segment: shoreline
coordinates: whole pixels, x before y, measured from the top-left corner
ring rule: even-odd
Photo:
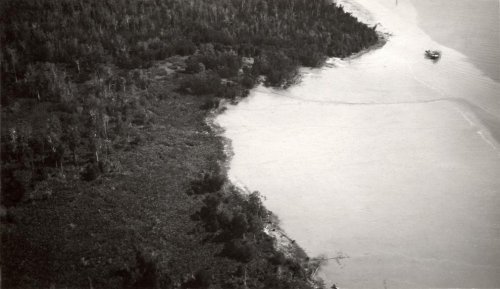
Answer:
[[[317,6],[339,14],[339,19],[346,24],[341,30],[332,31],[335,35],[327,47],[310,45],[321,40],[304,29],[300,39],[292,32],[286,41],[267,46],[258,41],[250,44],[237,42],[248,36],[237,34],[237,27],[223,22],[233,34],[218,34],[214,27],[221,23],[206,15],[186,25],[209,24],[207,30],[200,33],[213,38],[200,40],[199,35],[181,34],[171,41],[167,35],[143,35],[137,26],[123,25],[117,34],[116,27],[104,27],[89,17],[86,32],[98,31],[113,41],[116,37],[124,50],[114,51],[100,37],[94,44],[96,57],[88,58],[77,39],[88,36],[85,32],[70,43],[66,38],[75,39],[73,33],[65,34],[55,26],[33,25],[39,34],[57,36],[63,44],[57,52],[50,50],[51,41],[46,42],[46,53],[24,59],[23,54],[38,50],[37,45],[16,51],[17,38],[10,43],[10,65],[3,66],[2,75],[11,84],[2,96],[2,119],[7,126],[2,135],[11,141],[1,156],[9,156],[8,204],[2,208],[2,254],[8,262],[2,263],[2,286],[23,288],[68,286],[102,288],[163,287],[174,288],[220,286],[230,288],[246,286],[249,281],[256,287],[269,286],[312,288],[319,282],[310,277],[318,267],[280,227],[277,218],[262,205],[259,195],[252,195],[231,183],[228,173],[231,146],[212,122],[224,109],[219,103],[231,99],[238,103],[260,75],[266,75],[266,85],[281,87],[292,83],[299,64],[315,67],[326,55],[347,55],[370,43],[379,43],[380,39],[366,26],[324,1],[311,2],[310,11],[298,8],[305,3],[298,0],[293,19],[287,18],[291,25],[299,26],[315,11],[323,11],[317,21],[324,24],[337,21]],[[27,11],[41,12],[36,21],[49,22],[56,18],[71,22],[84,6],[67,9],[51,9],[38,3],[27,3],[29,9],[18,11],[21,16]],[[129,7],[122,2],[109,5],[96,4],[90,8],[108,12],[107,18],[120,20]],[[152,1],[151,6],[174,11],[213,11],[214,6],[191,6],[182,4],[172,7]],[[176,25],[184,29],[186,19],[167,21],[160,17],[149,17],[156,27]],[[144,14],[152,15],[161,9],[146,9],[130,14],[132,20],[145,19]],[[75,57],[69,60],[59,53],[76,42]],[[19,155],[18,142],[21,147],[42,144],[42,149]],[[234,16],[244,7],[232,4],[231,9],[215,7]],[[32,133],[41,125],[50,128],[50,137]],[[249,68],[242,57],[252,55],[258,64]],[[258,16],[244,15],[245,23],[254,24]],[[254,35],[272,41],[273,37],[255,30]],[[287,44],[299,39],[303,49]],[[278,14],[269,12],[269,26]],[[343,39],[346,34],[354,36],[347,44]],[[281,12],[288,13],[295,8],[283,7]],[[7,24],[17,27],[18,17]],[[16,10],[13,1],[6,7]],[[45,149],[47,140],[52,150]],[[73,29],[82,28],[76,22]],[[29,95],[20,94],[28,89]]]
[[[286,231],[280,227],[279,217],[270,210],[271,219],[264,228],[264,233],[271,237],[275,240],[276,249],[292,259],[300,262],[309,274],[308,280],[313,288],[322,288],[320,284],[324,284],[324,280],[317,275],[323,265],[329,260],[334,260],[339,263],[341,259],[348,258],[350,256],[345,256],[340,253],[336,257],[324,256],[310,257],[298,243],[287,235]],[[215,121],[216,119],[228,109],[228,106],[237,106],[240,102],[249,96],[245,96],[229,101],[224,100],[220,103],[218,108],[212,110],[206,120],[215,136],[221,137],[224,150],[225,160],[218,160],[223,164],[226,180],[240,190],[242,194],[249,195],[253,191],[241,182],[237,182],[229,177],[229,171],[231,168],[231,161],[235,154],[232,145],[232,141],[229,137],[225,136],[225,129]],[[377,43],[345,58],[329,58],[332,59],[339,59],[343,61],[348,61],[357,59],[367,54],[384,47],[390,39],[390,33],[377,31],[378,39]],[[322,69],[330,67],[327,59],[318,69]],[[253,90],[258,89],[259,85],[250,89],[250,94]],[[302,69],[308,67],[299,67],[299,71]],[[299,72],[300,79],[302,72]],[[367,24],[358,19],[362,23]]]
[[[470,166],[474,166],[475,162],[474,161],[472,165],[468,163],[463,163],[466,159],[469,160],[470,154],[475,153],[479,153],[476,151],[472,151],[472,149],[476,149],[476,144],[478,148],[485,144],[481,143],[477,143],[477,138],[476,134],[479,134],[481,138],[488,138],[488,135],[484,135],[485,131],[476,131],[477,127],[469,127],[465,121],[460,117],[460,113],[463,113],[462,108],[467,107],[467,104],[457,103],[455,102],[460,102],[462,94],[454,94],[451,96],[457,96],[457,100],[450,104],[449,102],[443,103],[438,103],[435,105],[428,105],[424,104],[422,105],[414,106],[408,105],[412,103],[400,103],[396,101],[401,99],[396,97],[394,103],[391,99],[391,103],[395,104],[395,106],[387,111],[403,112],[407,112],[408,114],[401,115],[401,119],[396,119],[396,121],[401,121],[413,130],[417,130],[421,128],[423,132],[417,132],[416,136],[425,135],[431,137],[426,140],[429,144],[435,143],[435,146],[431,146],[426,150],[420,150],[422,147],[427,148],[427,146],[423,147],[427,142],[418,142],[424,144],[411,143],[407,144],[411,149],[415,150],[415,154],[422,154],[423,156],[427,153],[431,154],[435,152],[431,148],[437,148],[437,153],[441,152],[442,155],[447,156],[455,154],[456,158],[444,158],[443,161],[444,164],[442,168],[438,165],[439,166],[433,166],[431,165],[429,169],[437,169],[441,168],[444,174],[443,177],[445,177],[452,173],[453,173],[453,168],[461,173],[478,173],[476,172],[470,172],[464,168],[464,172],[460,171],[463,167],[467,168]],[[404,59],[401,66],[409,69],[410,73],[407,75],[403,75],[403,77],[407,77],[408,79],[415,80],[415,86],[419,85],[420,91],[416,91],[412,94],[408,95],[408,97],[412,97],[416,99],[415,104],[418,103],[419,97],[421,98],[424,97],[423,103],[427,101],[425,97],[436,98],[442,93],[441,86],[440,88],[441,83],[437,83],[432,82],[425,76],[427,69],[432,69],[433,74],[439,69],[443,69],[444,72],[446,72],[447,65],[453,64],[454,57],[457,54],[446,51],[446,59],[444,59],[444,63],[440,63],[444,65],[434,67],[423,58],[419,53],[421,48],[420,46],[414,46],[418,48],[411,50],[411,53],[400,53],[408,56],[408,60]],[[252,113],[246,113],[240,118],[245,119],[251,119],[256,118],[255,122],[256,128],[252,127],[252,122],[248,121],[243,121],[243,125],[248,127],[248,131],[258,128],[260,126],[265,125],[262,120],[272,120],[276,119],[265,114],[267,113],[266,106],[273,105],[279,105],[280,101],[263,101],[264,96],[260,95],[259,96],[258,104],[250,105],[245,104],[240,110],[235,109],[235,113],[240,113],[243,111],[256,111],[260,109],[266,110],[262,114],[256,113],[253,116]],[[484,121],[492,122],[494,115],[486,115],[482,114],[478,116],[478,121],[474,120],[475,125],[481,127]],[[445,114],[442,118],[448,122],[441,124],[444,125],[451,125],[450,129],[451,133],[440,129],[433,124],[439,123],[440,116],[443,112]],[[298,98],[294,98],[294,96],[298,96],[297,91],[300,93],[303,93],[307,91],[307,85],[306,88],[293,91],[290,95],[286,94],[285,96],[290,96],[288,97],[292,99],[303,100]],[[250,168],[260,163],[263,163],[270,160],[265,157],[256,159],[258,160],[255,163],[251,162],[249,164]],[[465,131],[470,132],[470,140],[464,137],[462,138],[459,130],[461,129]],[[251,140],[247,137],[242,136],[239,141],[246,146]],[[442,142],[443,137],[447,137],[451,139],[456,139],[458,143],[453,142],[455,141],[446,142]],[[266,136],[266,134],[254,134],[253,137],[257,139],[265,139],[261,136]],[[255,157],[253,154],[249,153],[249,149],[241,149],[246,153],[249,158]],[[289,119],[291,117],[295,117],[295,114],[288,114],[284,113],[283,116],[285,119]],[[251,186],[258,189],[262,188],[258,185],[259,181],[255,181]],[[414,125],[420,118],[424,119],[423,125]],[[395,159],[391,159],[395,164],[400,166],[405,167],[405,165],[400,163]],[[239,178],[240,177],[245,175],[243,174],[248,172],[244,169],[240,169],[239,172],[240,173]],[[321,110],[319,113],[325,114],[332,113],[332,111],[325,110]],[[275,189],[280,184],[275,184],[268,186],[268,188]],[[277,140],[283,142],[293,140],[288,138],[280,139],[279,138]],[[450,85],[446,81],[450,81],[450,79],[443,78],[444,85]],[[229,120],[228,122],[233,126],[239,122]],[[233,136],[237,136],[240,131],[236,129],[233,133]],[[461,145],[460,141],[468,141],[465,146],[459,146]],[[407,146],[405,147],[396,147],[400,150],[404,152]],[[429,279],[434,278],[433,281],[440,280],[439,277],[435,277],[429,277]],[[423,69],[415,72],[411,69],[415,68],[413,67]],[[424,134],[425,130],[432,131],[432,134]],[[270,165],[269,168],[276,170],[277,166]],[[277,175],[273,174],[269,178],[277,179]],[[271,130],[268,131],[268,133],[272,133],[276,128],[273,126]],[[374,111],[382,113],[375,108],[372,110],[370,107],[369,111]],[[394,45],[391,45],[390,50],[392,52],[394,52]],[[345,110],[339,109],[337,110],[341,113],[345,113]],[[482,116],[487,119],[480,121],[479,117]],[[465,68],[469,70],[469,63],[466,63]],[[294,105],[296,104],[290,102],[285,102],[285,104]],[[424,121],[428,119],[432,121],[432,123],[427,123]],[[410,180],[409,183],[414,180],[410,177],[404,176]],[[351,137],[351,135],[348,134],[340,136],[347,137]],[[378,62],[373,62],[379,65],[379,67],[384,66]],[[271,158],[271,160],[277,163],[280,161]],[[397,49],[401,49],[401,47],[397,47],[395,52],[400,52]],[[270,114],[277,112],[270,109]],[[256,175],[250,174],[251,178],[255,178]],[[306,115],[306,117],[311,117],[311,119],[316,119],[312,116]],[[256,144],[260,145],[263,143],[256,142],[252,144]],[[422,160],[415,159],[416,164],[417,163]],[[450,188],[460,191],[460,189],[452,187]],[[410,117],[414,114],[419,116],[417,117]],[[418,258],[413,262],[418,264]],[[436,82],[442,79],[440,78],[436,78]],[[294,133],[294,130],[290,129],[290,133]],[[359,66],[354,69],[363,69]],[[287,137],[290,135],[284,134],[283,137]],[[395,82],[396,82],[400,79],[394,78]],[[297,227],[304,229],[302,226],[303,224]],[[361,91],[355,90],[356,93],[360,93]],[[431,193],[435,188],[430,188]],[[397,282],[397,277],[394,277],[395,282]],[[314,100],[310,102],[322,102]],[[350,124],[344,124],[345,128]],[[498,130],[490,130],[492,133]],[[395,64],[400,64],[399,62],[395,61]],[[396,104],[403,104],[400,106],[396,106]],[[474,146],[472,146],[472,139],[474,142]],[[458,268],[455,270],[462,270],[462,268]],[[463,117],[467,119],[467,116],[462,115]],[[395,264],[391,263],[388,265],[391,266]],[[263,93],[264,94],[268,93],[265,90]],[[242,162],[249,161],[249,159],[247,159]],[[417,188],[420,183],[416,183]],[[463,257],[458,254],[458,258]],[[352,258],[360,257],[362,256],[355,256]],[[335,76],[340,76],[335,74],[331,74]],[[285,124],[287,125],[294,126],[287,123]],[[459,132],[454,133],[456,129]],[[294,205],[288,204],[289,207]],[[323,84],[319,80],[318,83]],[[324,83],[329,84],[325,80]],[[358,114],[362,110],[358,110]],[[401,188],[405,189],[408,187],[403,187]],[[440,212],[438,211],[435,213],[439,214]],[[387,242],[391,242],[390,240],[386,240]],[[424,37],[424,42],[427,41]],[[347,61],[351,58],[347,58],[346,57]],[[319,76],[314,78],[319,79]],[[467,114],[470,111],[467,109]],[[410,122],[406,123],[407,119]],[[298,122],[299,126],[302,123]],[[261,152],[263,147],[260,147]],[[418,211],[413,213],[418,214]],[[419,66],[415,65],[413,64],[419,64]],[[474,74],[475,72],[473,69],[472,71]],[[300,186],[304,184],[299,183]],[[399,260],[402,261],[406,261],[408,260]],[[404,66],[405,63],[408,66]],[[372,71],[378,71],[377,69]],[[388,88],[392,88],[389,85]],[[452,92],[456,92],[453,89]],[[293,112],[293,109],[289,110]],[[471,148],[471,151],[467,150]],[[358,161],[364,161],[363,159]],[[479,166],[483,166],[480,163]],[[408,167],[412,167],[409,164]],[[487,186],[486,189],[490,189]],[[275,199],[281,199],[279,197]],[[352,263],[351,266],[355,266]],[[398,270],[392,270],[395,272]],[[426,46],[425,44],[421,46]],[[399,86],[395,88],[400,88]],[[408,115],[411,116],[407,118]],[[479,121],[481,123],[476,123]],[[321,125],[320,123],[316,125]],[[313,169],[309,171],[314,171]],[[296,173],[295,171],[291,173]],[[279,196],[279,191],[277,193]],[[279,206],[278,204],[275,208]],[[358,265],[360,263],[355,263]],[[337,81],[339,78],[336,78]],[[265,177],[262,178],[265,180]],[[384,53],[387,55],[388,53]],[[466,99],[465,97],[462,99]],[[475,111],[471,111],[471,113]],[[286,171],[284,174],[286,175]],[[363,186],[363,184],[359,186]],[[296,201],[298,200],[292,199]],[[441,72],[441,70],[438,71]],[[286,158],[283,159],[286,160]],[[431,236],[428,237],[431,238]],[[410,260],[408,262],[412,261]]]
[[[379,42],[371,46],[366,48],[361,51],[350,56],[345,58],[339,58],[342,60],[346,60],[348,61],[357,59],[365,55],[374,51],[382,48],[386,45],[388,41],[390,41],[391,34],[387,32],[383,32],[377,31],[377,35],[379,36]]]
[[[279,217],[272,212],[268,211],[269,215],[263,230],[263,232],[274,240],[274,246],[277,251],[282,253],[285,257],[298,262],[304,268],[308,275],[307,280],[313,288],[320,289],[322,280],[316,276],[321,264],[310,258],[295,240],[291,239],[279,225]],[[253,192],[242,183],[236,183],[229,178],[230,163],[234,153],[230,139],[224,135],[224,128],[217,124],[215,119],[227,109],[227,105],[239,105],[237,104],[245,98],[241,98],[233,101],[224,103],[218,108],[211,111],[206,120],[214,136],[221,138],[225,158],[218,160],[224,169],[223,173],[227,182],[238,188],[240,194],[249,195]]]

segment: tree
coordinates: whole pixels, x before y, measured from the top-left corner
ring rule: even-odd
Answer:
[[[1,177],[1,203],[6,206],[12,206],[16,204],[21,201],[24,196],[25,192],[25,187],[16,177],[13,170],[2,170]]]
[[[202,222],[204,223],[206,231],[211,232],[215,232],[219,229],[220,225],[218,221],[218,212],[221,201],[219,196],[212,195],[208,195],[203,201],[204,205],[200,210],[198,214]]]
[[[245,215],[241,213],[237,213],[232,219],[230,225],[230,229],[232,234],[234,238],[244,238],[245,233],[249,230],[249,225],[247,219]]]
[[[255,246],[247,241],[244,241],[236,239],[226,243],[221,253],[221,255],[239,262],[243,263],[244,271],[244,278],[243,282],[246,289],[247,287],[247,264],[253,260],[256,256],[257,252]]]
[[[80,133],[77,126],[70,126],[68,129],[67,134],[67,138],[68,146],[72,154],[72,159],[74,164],[77,164],[77,150],[79,146],[81,138],[80,137]]]
[[[242,263],[247,263],[251,261],[255,257],[256,253],[256,249],[252,244],[247,241],[236,239],[231,241],[226,242],[221,253],[222,256],[229,258]]]

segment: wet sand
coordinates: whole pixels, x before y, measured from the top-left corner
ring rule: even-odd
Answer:
[[[310,256],[345,257],[325,264],[319,275],[329,283],[335,282],[340,288],[412,288],[432,287],[489,288],[500,287],[500,153],[498,141],[500,108],[499,84],[486,76],[461,53],[436,42],[418,26],[417,13],[410,2],[382,0],[360,0],[355,2],[339,1],[358,18],[372,25],[379,23],[378,29],[392,35],[385,46],[353,59],[332,59],[326,68],[314,70],[304,69],[302,83],[287,90],[276,90],[260,87],[252,91],[250,96],[217,118],[231,142],[234,155],[231,161],[230,177],[234,182],[251,190],[259,190],[266,198],[265,205],[281,218],[283,229],[304,248]],[[424,58],[423,51],[430,48],[443,50],[443,57],[437,64]]]

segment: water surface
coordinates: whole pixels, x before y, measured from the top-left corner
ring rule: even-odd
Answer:
[[[485,74],[466,55],[437,42],[421,29],[417,11],[409,1],[375,0],[360,0],[356,2],[340,1],[354,15],[371,24],[379,23],[379,29],[393,35],[384,47],[350,60],[331,59],[329,67],[316,70],[303,70],[304,76],[300,84],[287,90],[276,90],[260,87],[236,106],[231,106],[217,120],[231,141],[234,154],[231,163],[230,176],[233,181],[252,190],[259,190],[266,198],[265,205],[278,215],[286,232],[312,256],[347,257],[326,263],[319,275],[330,283],[334,282],[341,288],[421,288],[426,287],[489,288],[500,287],[500,151],[498,141],[500,133],[500,99],[497,95],[500,85]],[[443,57],[437,64],[424,58],[423,51],[432,46],[443,51]]]
[[[419,26],[436,41],[461,52],[467,56],[471,61],[489,77],[500,82],[500,2],[496,0],[412,0],[411,2],[418,11],[418,16]]]

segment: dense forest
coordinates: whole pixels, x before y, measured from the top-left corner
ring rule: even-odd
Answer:
[[[217,108],[221,99],[236,100],[247,95],[249,89],[259,84],[285,88],[297,81],[299,66],[320,67],[327,57],[345,57],[377,43],[378,38],[375,30],[360,23],[340,7],[326,0],[3,0],[1,4],[1,150],[2,288],[75,287],[110,288],[310,288],[319,284],[311,279],[312,264],[303,253],[285,254],[277,249],[272,238],[263,231],[271,222],[271,214],[264,209],[258,194],[245,195],[227,183],[222,163],[225,159],[222,142],[205,121],[210,111]]]

